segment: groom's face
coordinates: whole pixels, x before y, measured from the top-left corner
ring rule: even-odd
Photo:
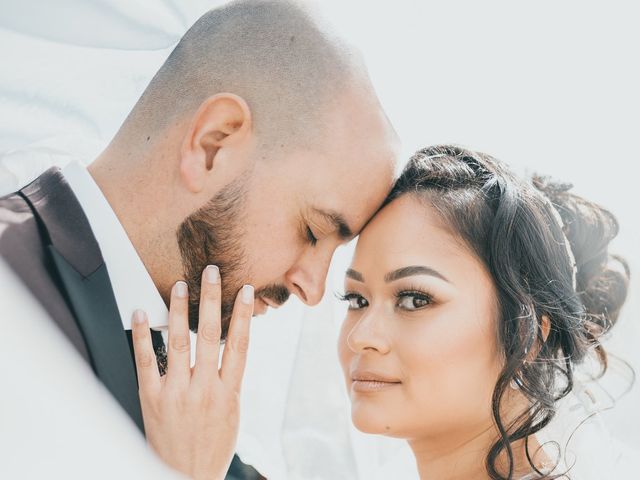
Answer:
[[[292,293],[309,305],[316,305],[324,294],[326,274],[335,249],[355,236],[378,209],[392,185],[397,143],[395,135],[381,111],[374,114],[358,112],[336,118],[328,143],[317,149],[291,149],[285,154],[264,155],[259,148],[253,152],[259,160],[254,161],[251,169],[221,190],[207,205],[187,218],[178,231],[178,241],[191,294],[190,327],[196,331],[201,272],[207,264],[215,264],[220,268],[223,286],[223,333],[226,334],[235,297],[242,284],[251,283],[256,293],[255,314],[264,313],[268,306],[275,308],[283,304]]]

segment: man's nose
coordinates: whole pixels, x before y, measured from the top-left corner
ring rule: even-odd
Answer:
[[[317,305],[321,300],[324,294],[326,286],[326,279],[328,270],[334,249],[322,252],[318,250],[311,251],[302,256],[299,260],[286,274],[286,285],[292,293],[296,294],[304,303],[310,306]]]

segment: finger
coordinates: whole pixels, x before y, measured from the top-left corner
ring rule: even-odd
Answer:
[[[152,394],[160,389],[160,375],[153,346],[146,313],[138,309],[134,314],[132,320],[132,335],[135,361],[136,365],[140,394],[142,395]]]
[[[196,362],[192,380],[197,383],[206,383],[218,378],[218,365],[220,349],[221,329],[221,282],[218,267],[210,265],[203,271],[199,313],[198,332],[196,342]]]
[[[236,299],[223,355],[221,370],[221,377],[224,382],[232,386],[239,392],[246,363],[249,344],[250,324],[253,312],[254,298],[254,291],[253,287],[249,285],[245,285],[240,291]]]
[[[187,385],[190,381],[190,340],[188,324],[188,288],[186,282],[180,281],[174,285],[171,294],[169,320],[168,345],[167,350],[168,361],[166,378],[167,377],[166,383],[172,385]]]

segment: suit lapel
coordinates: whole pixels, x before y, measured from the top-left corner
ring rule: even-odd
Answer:
[[[92,365],[98,377],[129,415],[139,428],[143,431],[143,425],[135,372],[125,333],[122,326],[106,268],[104,264],[87,277],[82,277],[56,250],[54,246],[49,246],[50,253],[66,291],[78,324],[83,333],[91,357]]]
[[[92,366],[96,374],[142,431],[143,425],[134,366],[107,271],[99,247],[83,211],[59,169],[50,169],[20,192],[32,209],[41,229],[44,242],[53,266],[57,272],[59,281],[87,345]]]

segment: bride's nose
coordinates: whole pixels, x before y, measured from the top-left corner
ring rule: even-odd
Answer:
[[[360,354],[368,352],[376,352],[384,355],[390,351],[390,341],[384,327],[384,317],[381,312],[376,312],[375,309],[369,308],[361,317],[353,327],[347,338],[347,344],[352,352]]]

